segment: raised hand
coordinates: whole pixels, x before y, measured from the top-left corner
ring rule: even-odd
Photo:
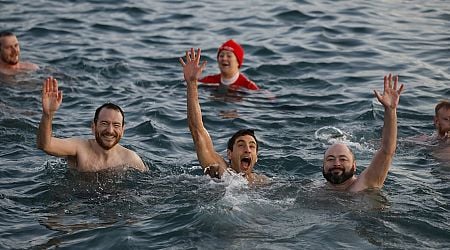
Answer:
[[[45,80],[44,81],[42,91],[42,103],[43,113],[49,115],[55,113],[59,108],[62,102],[62,91],[58,90],[58,84],[57,80],[52,77],[49,77]]]
[[[374,90],[374,93],[378,100],[385,108],[396,109],[398,105],[399,101],[400,95],[403,90],[404,85],[402,83],[398,89],[398,75],[394,77],[394,83],[392,84],[393,77],[391,73],[388,75],[384,76],[384,91],[382,96],[378,91]]]
[[[206,61],[205,61],[200,65],[199,65],[201,54],[201,48],[197,49],[197,53],[196,54],[194,48],[189,49],[191,50],[186,51],[186,62],[184,62],[183,58],[179,58],[180,63],[182,64],[183,68],[184,77],[187,83],[197,82],[197,81],[200,77],[202,72],[206,66]]]

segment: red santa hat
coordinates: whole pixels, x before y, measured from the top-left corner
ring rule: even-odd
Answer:
[[[217,56],[217,58],[222,50],[230,51],[234,53],[238,61],[239,67],[240,68],[243,62],[244,58],[244,49],[236,42],[232,39],[230,39],[220,46],[218,50]]]

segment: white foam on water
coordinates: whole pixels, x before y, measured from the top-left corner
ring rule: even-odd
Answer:
[[[330,126],[324,126],[315,131],[315,138],[321,142],[326,145],[331,145],[337,143],[342,143],[348,145],[350,148],[365,152],[370,152],[372,153],[376,151],[374,147],[368,143],[364,142],[364,138],[362,138],[360,142],[356,141],[353,135],[349,132],[344,131],[336,127]]]

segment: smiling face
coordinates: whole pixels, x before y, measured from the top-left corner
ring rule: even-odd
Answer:
[[[103,149],[108,150],[112,148],[118,144],[123,135],[124,129],[123,121],[123,117],[120,111],[108,108],[103,108],[99,111],[97,121],[93,122],[92,129],[96,139],[96,141]]]
[[[239,72],[239,64],[237,59],[234,53],[230,51],[224,50],[222,50],[218,55],[217,59],[219,68],[223,77],[227,78],[231,78],[232,77],[238,72]]]
[[[434,123],[436,127],[439,137],[444,137],[450,130],[450,109],[446,108],[447,107],[443,107],[438,110],[436,115],[434,118]]]
[[[229,148],[227,151],[227,155],[232,167],[236,172],[241,173],[249,174],[252,172],[255,165],[258,159],[257,156],[257,143],[255,139],[252,135],[246,135],[238,136],[234,142],[231,151]]]
[[[13,66],[19,63],[20,52],[20,48],[19,43],[15,35],[8,35],[10,36],[6,36],[0,37],[0,59],[3,63],[8,64]]]
[[[325,178],[331,183],[336,185],[343,183],[349,179],[354,176],[356,169],[356,162],[353,154],[347,146],[343,144],[335,144],[330,146],[326,152],[325,152],[322,171]]]

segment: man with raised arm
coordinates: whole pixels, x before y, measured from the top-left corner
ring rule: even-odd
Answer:
[[[257,161],[258,143],[254,134],[253,130],[246,129],[240,130],[233,135],[228,142],[227,149],[227,156],[229,163],[217,152],[215,151],[211,137],[203,124],[201,110],[198,98],[198,80],[207,63],[205,61],[199,66],[201,51],[199,48],[196,53],[192,47],[189,51],[186,51],[186,63],[181,57],[179,60],[183,67],[184,78],[187,84],[187,116],[190,130],[194,143],[198,159],[203,169],[205,174],[209,174],[212,177],[221,178],[223,174],[233,172],[238,173],[245,177],[249,183],[253,184],[264,183],[268,181],[267,177],[263,175],[254,174],[253,169]]]
[[[14,75],[21,72],[37,70],[39,68],[37,65],[30,62],[20,62],[20,47],[19,42],[17,38],[13,33],[9,32],[0,32],[0,73],[6,75]]]
[[[124,170],[130,168],[136,169],[142,172],[148,170],[139,156],[134,152],[118,144],[124,133],[124,113],[120,107],[111,103],[106,103],[97,109],[91,127],[96,139],[87,139],[73,138],[61,139],[52,136],[52,122],[54,115],[59,108],[62,102],[62,93],[58,88],[58,81],[52,77],[48,77],[44,82],[42,92],[42,104],[43,112],[39,128],[37,139],[37,147],[49,154],[54,156],[67,158],[70,167],[82,172],[96,172],[104,170]]]
[[[383,95],[374,90],[374,93],[379,102],[384,106],[384,124],[382,134],[381,145],[380,149],[376,152],[370,164],[359,176],[355,176],[356,168],[356,160],[354,155],[350,148],[344,144],[334,144],[329,147],[324,154],[323,167],[322,169],[323,175],[328,181],[328,186],[333,189],[353,192],[357,192],[372,188],[381,188],[386,178],[396,149],[397,137],[397,108],[400,96],[404,86],[402,84],[398,87],[398,76],[394,77],[390,74],[384,77],[384,91]]]

